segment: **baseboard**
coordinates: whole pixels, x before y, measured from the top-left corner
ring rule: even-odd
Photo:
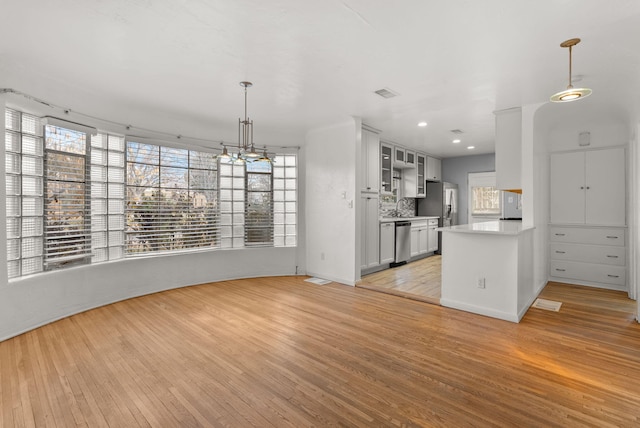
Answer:
[[[548,281],[582,286],[606,289],[610,290],[628,292],[628,287],[625,285],[619,285],[600,283],[577,280],[567,278],[563,278],[550,276]]]
[[[354,280],[347,280],[343,278],[339,278],[334,276],[323,274],[311,272],[307,272],[307,276],[315,277],[328,280],[342,284],[355,287],[356,281]]]
[[[516,323],[520,321],[518,314],[499,311],[487,308],[468,304],[445,298],[441,298],[439,303],[443,306],[468,312]]]

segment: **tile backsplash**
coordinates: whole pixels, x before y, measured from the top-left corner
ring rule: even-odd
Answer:
[[[400,216],[414,216],[416,212],[415,198],[400,198],[403,200],[398,204],[397,204],[396,196],[392,195],[381,195],[379,201],[379,213],[380,217],[387,217],[391,215],[396,211],[396,203],[397,205]]]

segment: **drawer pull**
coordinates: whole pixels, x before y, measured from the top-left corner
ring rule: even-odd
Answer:
[[[564,272],[567,270],[565,269],[556,268],[555,270],[560,272]]]
[[[555,233],[555,236],[565,236],[565,234],[563,233]]]
[[[616,255],[607,255],[608,258],[618,258],[618,256]]]
[[[555,252],[558,254],[564,254],[567,252],[563,251],[556,250]]]
[[[606,236],[607,238],[612,239],[618,239],[618,236]]]
[[[613,275],[609,274],[606,276],[613,278],[619,278],[619,275]]]

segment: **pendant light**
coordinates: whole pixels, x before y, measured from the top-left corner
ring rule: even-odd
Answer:
[[[568,102],[577,100],[589,96],[592,92],[592,90],[588,88],[574,88],[572,84],[572,47],[578,44],[581,40],[578,38],[574,38],[565,41],[560,44],[561,48],[569,48],[569,84],[566,90],[556,93],[550,97],[550,101],[555,102]]]

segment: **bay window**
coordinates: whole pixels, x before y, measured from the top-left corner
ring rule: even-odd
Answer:
[[[218,158],[214,152],[165,145],[158,142],[138,141],[57,120],[52,124],[35,116],[12,109],[5,109],[6,213],[8,277],[13,278],[49,270],[134,256],[213,248],[217,249],[262,246],[295,246],[297,242],[297,156],[292,154],[277,154],[272,162],[235,162]]]

